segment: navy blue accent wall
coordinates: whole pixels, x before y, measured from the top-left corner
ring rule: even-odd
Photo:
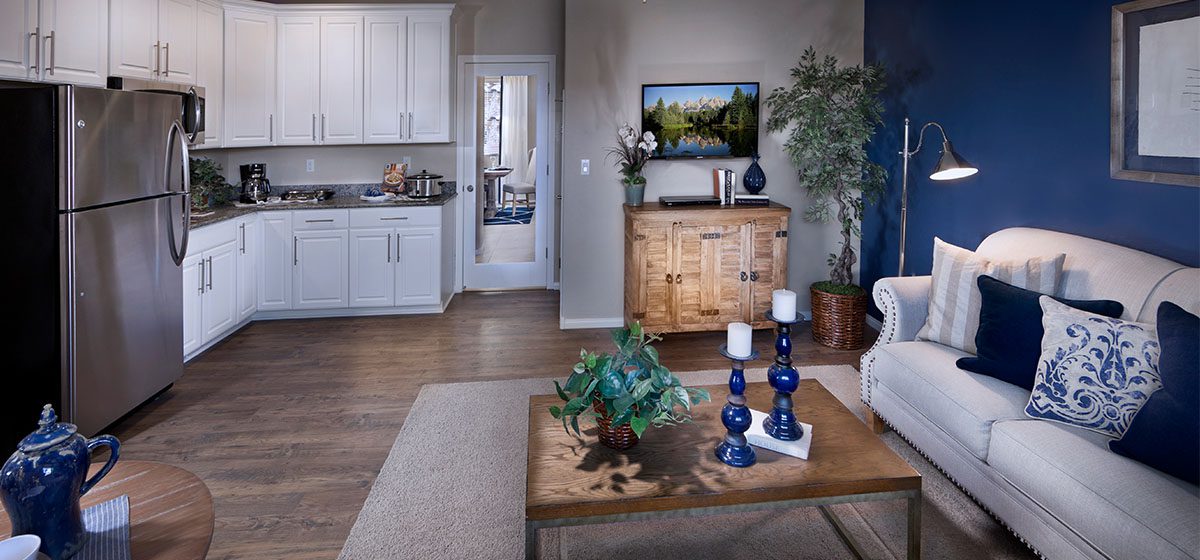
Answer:
[[[976,176],[951,182],[934,182],[927,178],[939,155],[940,137],[932,127],[910,168],[907,273],[928,274],[931,270],[933,236],[973,250],[991,232],[1014,226],[1028,226],[1068,232],[1129,246],[1192,266],[1200,266],[1200,188],[1114,180],[1109,176],[1110,20],[1112,3],[1089,0],[970,2],[947,0],[865,0],[865,61],[884,64],[890,84],[884,95],[886,124],[870,147],[872,158],[889,170],[888,192],[879,204],[868,206],[863,225],[861,276],[864,287],[897,272],[901,178],[900,152],[904,117],[911,117],[915,129],[932,119],[944,125],[957,151],[981,170]]]

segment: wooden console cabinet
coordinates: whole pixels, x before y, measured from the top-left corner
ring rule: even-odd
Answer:
[[[771,308],[771,291],[787,287],[787,239],[789,208],[776,203],[765,207],[743,206],[711,206],[669,207],[649,202],[640,207],[625,206],[625,318],[627,322],[640,321],[647,330],[658,332],[675,332],[723,330],[729,322],[748,322],[756,328],[770,327],[763,314]]]

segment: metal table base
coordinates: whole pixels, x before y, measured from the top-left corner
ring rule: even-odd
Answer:
[[[907,560],[918,560],[921,555],[921,508],[922,498],[920,489],[900,491],[859,494],[735,505],[640,512],[599,516],[538,520],[525,520],[525,560],[536,560],[537,550],[537,529],[576,526],[654,519],[681,518],[806,507],[817,507],[830,523],[835,532],[857,558],[864,558],[863,550],[828,506],[840,504],[905,499],[907,503]]]

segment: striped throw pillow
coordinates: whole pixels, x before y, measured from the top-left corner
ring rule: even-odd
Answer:
[[[973,252],[950,244],[935,237],[931,293],[926,323],[917,335],[917,339],[937,342],[976,355],[975,337],[978,330],[982,298],[977,283],[979,276],[987,275],[1013,286],[1050,295],[1057,295],[1065,254],[1043,257],[1036,257],[1023,261],[996,262],[977,255]]]

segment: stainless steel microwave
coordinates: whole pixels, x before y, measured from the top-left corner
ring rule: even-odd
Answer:
[[[128,91],[141,91],[175,95],[179,97],[180,111],[180,121],[190,146],[203,141],[202,134],[205,129],[205,89],[200,86],[177,84],[131,78],[111,76],[107,79],[107,88]]]

